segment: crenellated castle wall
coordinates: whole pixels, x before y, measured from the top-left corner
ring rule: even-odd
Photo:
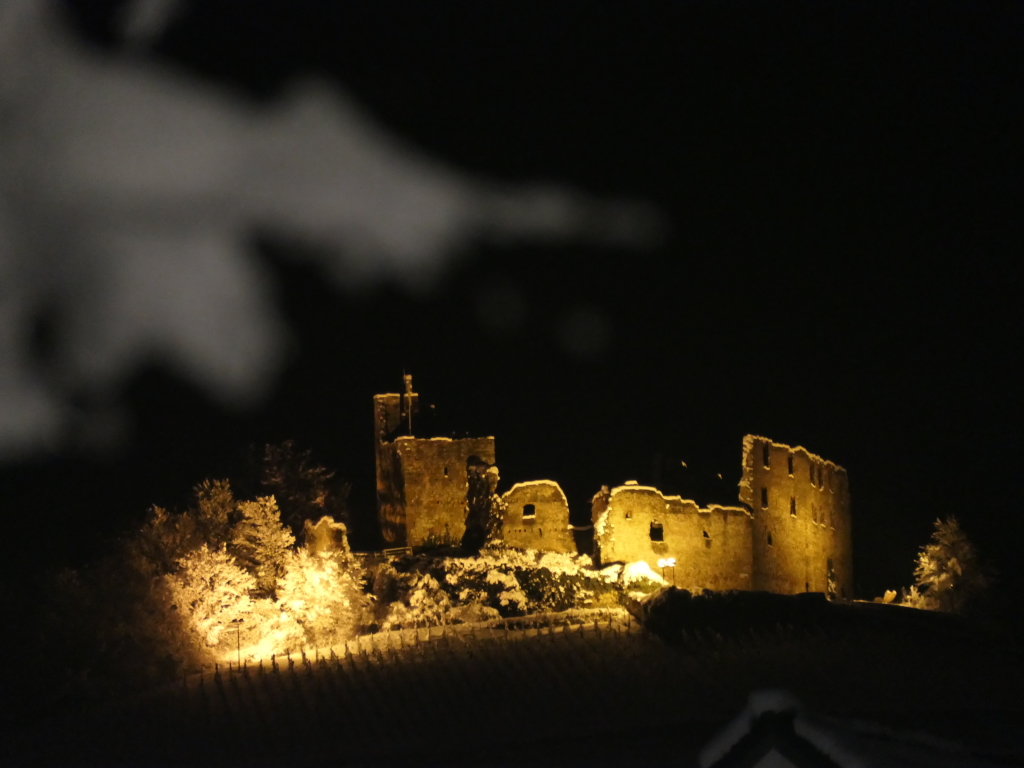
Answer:
[[[716,506],[701,509],[695,502],[676,496],[664,496],[657,488],[628,484],[612,489],[609,504],[595,526],[596,555],[601,563],[645,561],[657,574],[662,572],[659,562],[673,557],[677,565],[665,572],[665,579],[683,588],[697,586],[711,590],[752,589],[751,515],[745,508]]]
[[[739,506],[698,506],[696,502],[662,494],[658,489],[631,482],[595,496],[594,558],[599,563],[643,561],[677,586],[722,590],[764,590],[777,593],[821,592],[847,598],[853,597],[852,548],[849,483],[845,469],[800,447],[792,447],[750,434],[743,439]],[[419,402],[407,376],[406,393],[375,396],[378,509],[387,546],[458,545],[464,538],[469,504],[469,467],[494,467],[495,438],[419,438],[400,432],[410,429]],[[576,551],[566,498],[556,481],[543,480],[516,484],[502,496],[502,538],[508,545],[525,549],[570,553]],[[673,558],[675,565],[662,571],[662,563]]]
[[[847,474],[843,468],[800,447],[793,448],[761,437],[747,435],[744,439],[739,499],[752,511],[754,588],[785,594],[829,591],[829,566],[831,562],[835,594],[840,597],[852,597],[852,549],[849,488]]]

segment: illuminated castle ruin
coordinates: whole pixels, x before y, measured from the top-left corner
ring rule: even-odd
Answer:
[[[470,476],[476,466],[492,467],[495,462],[494,437],[460,439],[444,438],[419,439],[412,435],[413,418],[418,412],[419,397],[412,389],[412,376],[405,376],[405,393],[375,395],[374,400],[377,492],[378,508],[384,540],[391,547],[460,543],[466,532]]]
[[[677,586],[713,589],[765,590],[778,593],[823,592],[840,597],[852,596],[852,552],[849,487],[845,469],[807,451],[748,435],[743,439],[742,472],[738,505],[699,507],[696,503],[632,481],[594,496],[593,558],[599,565],[643,561]],[[494,493],[498,481],[494,438],[416,438],[411,430],[420,402],[407,375],[404,393],[374,396],[378,509],[385,543],[391,547],[461,544],[479,521],[479,500]],[[502,538],[509,546],[554,552],[577,553],[566,496],[555,481],[519,482],[501,496]]]
[[[678,586],[714,589],[763,590],[786,594],[809,591],[830,593],[840,597],[852,596],[852,551],[849,486],[845,469],[800,447],[792,448],[761,437],[747,436],[743,440],[743,474],[740,483],[739,506],[711,506],[703,508],[678,496],[664,496],[659,490],[631,482],[611,490],[595,524],[595,556],[603,563],[644,561]]]

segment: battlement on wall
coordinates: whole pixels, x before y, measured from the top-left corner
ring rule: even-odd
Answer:
[[[749,487],[749,479],[747,469],[759,464],[761,469],[768,471],[784,472],[791,477],[805,477],[812,486],[828,488],[834,492],[839,483],[848,483],[846,470],[841,466],[814,453],[801,446],[791,447],[762,436],[746,435],[743,439],[742,463],[744,474],[740,482],[741,498],[742,503],[749,503],[744,497],[744,489]]]

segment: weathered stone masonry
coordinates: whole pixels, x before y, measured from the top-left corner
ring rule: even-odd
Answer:
[[[752,589],[751,516],[745,508],[713,505],[705,509],[678,496],[665,496],[655,488],[631,483],[612,489],[609,505],[596,524],[596,542],[600,563],[645,561],[655,572],[660,572],[659,560],[674,558],[676,562],[670,581],[683,588],[696,587],[715,590]]]
[[[465,532],[468,482],[467,467],[472,464],[494,465],[495,461],[494,437],[461,439],[441,438],[422,439],[398,433],[407,428],[417,411],[418,395],[411,390],[411,377],[407,377],[406,394],[375,395],[375,411],[378,507],[384,540],[388,546],[420,546],[426,544],[459,544]]]
[[[696,502],[662,494],[659,490],[632,482],[595,496],[594,557],[599,564],[644,561],[658,573],[661,561],[672,558],[676,565],[665,574],[678,586],[722,590],[763,590],[786,594],[810,591],[852,597],[852,550],[849,484],[845,469],[800,447],[792,448],[759,436],[744,437],[739,505],[699,507]],[[460,544],[466,532],[470,467],[496,477],[494,438],[415,438],[410,432],[419,401],[408,376],[405,393],[374,396],[375,413],[378,505],[384,538],[388,546],[420,546],[430,544]],[[518,483],[502,496],[502,538],[508,545],[525,549],[570,553],[576,552],[566,496],[553,480]]]
[[[807,591],[828,592],[830,569],[835,593],[838,597],[852,597],[852,545],[849,486],[845,469],[800,447],[792,448],[765,438],[747,435],[743,444],[743,474],[740,484],[740,499],[753,513],[753,550],[754,588],[787,594]]]
[[[710,507],[706,510],[676,496],[665,497],[656,489],[631,483],[611,490],[610,500],[595,526],[596,553],[601,563],[645,561],[657,572],[659,559],[674,558],[677,564],[670,573],[676,586],[715,589],[755,589],[787,594],[809,591],[852,597],[852,554],[849,489],[846,470],[799,447],[793,448],[760,437],[746,436],[743,443],[743,474],[740,484],[740,507]]]
[[[564,492],[555,481],[541,480],[516,484],[502,496],[503,508],[502,538],[505,543],[514,547],[556,552],[576,553],[576,546],[569,525],[569,507]]]

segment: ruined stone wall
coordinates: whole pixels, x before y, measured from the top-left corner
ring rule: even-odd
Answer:
[[[393,447],[398,460],[403,489],[405,541],[395,545],[418,546],[426,544],[459,544],[464,534],[467,509],[467,464],[472,458],[490,465],[495,464],[495,445],[493,437],[458,439],[442,438],[420,439],[402,436],[394,440]]]
[[[743,475],[740,485],[740,501],[749,506],[753,515],[753,552],[754,588],[787,594],[809,591],[828,592],[829,562],[833,568],[836,596],[852,598],[852,551],[849,488],[847,474],[843,468],[800,447],[792,448],[761,437],[745,436],[743,447]]]
[[[660,573],[658,559],[675,558],[677,566],[664,574],[667,580],[682,588],[697,587],[716,590],[737,589],[752,590],[752,573],[751,516],[744,508],[713,506],[701,510],[695,502],[675,496],[666,497],[653,487],[625,485],[613,489],[608,507],[595,526],[595,549],[601,563],[645,561],[656,573]]]
[[[569,523],[569,506],[564,493],[557,482],[547,480],[541,480],[516,484],[502,496],[503,506],[502,539],[507,545],[520,548],[554,552],[575,553],[576,547]]]

